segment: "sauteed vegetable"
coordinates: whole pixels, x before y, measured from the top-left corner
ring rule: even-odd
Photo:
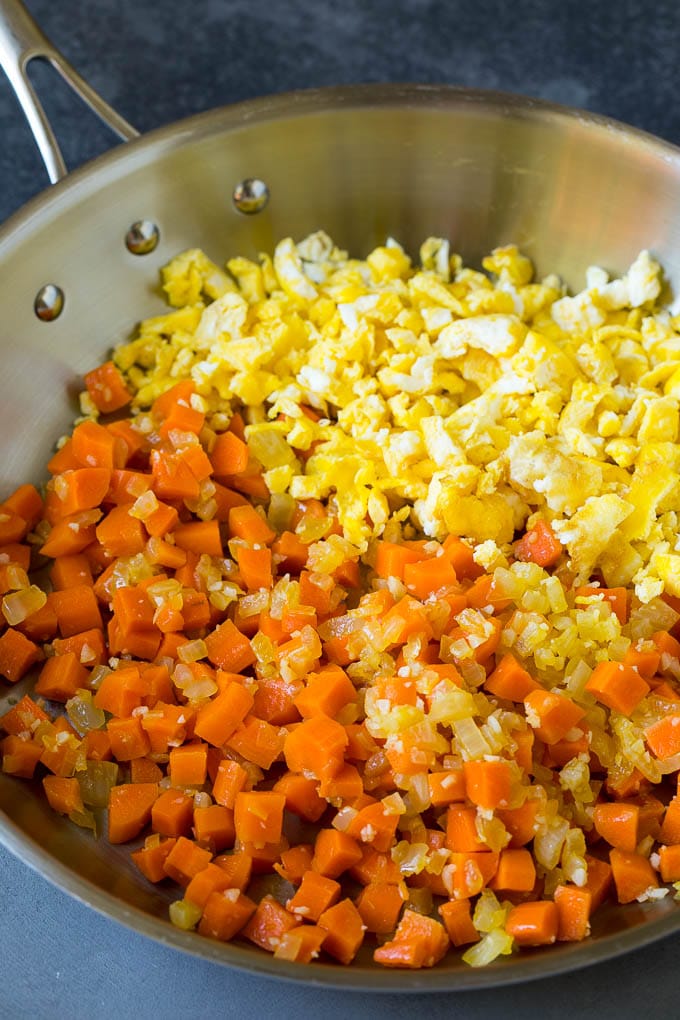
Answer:
[[[673,895],[680,885],[680,684],[679,421],[680,321],[659,307],[660,267],[643,251],[621,280],[591,268],[584,292],[570,298],[554,276],[534,283],[532,263],[512,246],[496,249],[474,272],[439,238],[425,241],[417,268],[395,241],[354,261],[320,232],[299,243],[282,240],[271,257],[230,259],[224,271],[198,249],[181,254],[163,270],[163,288],[174,311],[142,323],[136,336],[85,376],[80,418],[50,460],[44,492],[23,484],[0,507],[1,675],[22,693],[1,720],[3,771],[40,782],[53,809],[115,844],[130,843],[134,863],[148,882],[175,884],[171,922],[214,939],[247,939],[276,956],[291,961],[372,959],[387,967],[428,968],[458,948],[474,967],[521,948],[587,938],[592,914],[610,896],[622,904]]]

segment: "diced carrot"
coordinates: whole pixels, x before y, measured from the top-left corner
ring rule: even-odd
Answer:
[[[59,556],[70,555],[81,552],[95,540],[95,531],[97,522],[102,516],[101,511],[97,509],[92,509],[61,518],[51,529],[47,539],[42,546],[40,551],[43,555],[55,558]]]
[[[303,875],[301,883],[292,898],[287,901],[286,909],[300,920],[309,920],[317,922],[323,913],[339,899],[341,892],[341,886],[337,881],[313,871],[308,871]]]
[[[440,905],[438,909],[447,931],[450,940],[453,945],[458,947],[479,941],[480,935],[472,922],[470,904],[470,900],[450,900]]]
[[[283,907],[273,896],[267,894],[260,901],[254,913],[242,930],[241,934],[264,950],[274,952],[280,944],[283,936],[300,925],[300,920]]]
[[[315,779],[296,773],[288,771],[281,776],[274,785],[273,789],[285,796],[285,809],[309,822],[317,822],[328,808],[328,803],[318,792],[319,784]]]
[[[215,854],[234,846],[235,836],[234,814],[232,810],[217,804],[213,804],[208,806],[195,808],[193,818],[194,834],[198,844],[209,849]]]
[[[501,660],[487,678],[484,684],[485,689],[494,696],[517,702],[522,702],[533,691],[540,689],[540,685],[518,661],[512,653],[507,653]]]
[[[368,843],[378,852],[383,853],[389,852],[393,844],[399,816],[390,812],[380,800],[361,808],[351,820],[346,832],[350,836],[359,842]]]
[[[588,868],[586,887],[591,895],[591,914],[602,904],[609,894],[613,880],[612,867],[606,862],[586,854],[586,861]]]
[[[227,873],[229,883],[228,888],[237,888],[242,891],[248,887],[253,869],[253,860],[251,855],[242,849],[238,851],[219,855],[214,859],[214,863]]]
[[[508,807],[510,802],[512,786],[512,767],[509,762],[501,760],[493,761],[481,760],[465,761],[463,767],[467,797],[472,803],[485,810]]]
[[[218,520],[208,520],[206,521],[193,521],[189,523],[177,525],[172,532],[177,546],[185,551],[219,557],[224,556]]]
[[[165,861],[176,841],[173,837],[146,845],[131,854],[131,858],[148,881],[157,883],[167,878],[164,868]]]
[[[570,885],[559,885],[554,891],[554,900],[558,916],[557,941],[582,941],[590,932],[590,925],[589,921],[592,897],[588,889]]]
[[[431,802],[434,807],[446,806],[452,803],[465,801],[465,782],[464,771],[460,768],[441,771],[429,772],[427,779]]]
[[[182,791],[169,789],[161,793],[153,805],[151,819],[153,831],[163,835],[175,838],[188,835],[193,821],[194,803],[193,797]]]
[[[538,519],[535,523],[514,546],[514,554],[517,560],[533,562],[544,568],[554,566],[558,561],[564,549],[556,536],[549,522],[543,519]]]
[[[274,958],[300,963],[309,963],[318,957],[321,947],[327,936],[327,931],[315,924],[299,925],[282,934],[279,943],[274,952]]]
[[[353,902],[348,897],[325,910],[318,919],[319,927],[325,929],[328,933],[323,943],[323,950],[347,966],[354,958],[364,940],[364,928],[361,916]]]
[[[529,851],[523,848],[514,849],[508,848],[501,851],[497,868],[493,877],[489,882],[489,887],[495,890],[501,890],[505,892],[531,892],[536,884],[536,870],[532,855]]]
[[[381,540],[376,545],[374,568],[378,577],[385,578],[393,577],[404,581],[404,570],[407,564],[416,563],[422,558],[420,551],[408,547],[401,543],[397,543]]]
[[[475,579],[484,573],[484,568],[475,562],[473,550],[467,542],[457,536],[451,535],[445,539],[443,546],[446,556],[450,561],[459,579]]]
[[[404,887],[400,885],[384,883],[370,883],[363,888],[356,901],[356,906],[366,931],[378,934],[388,934],[396,928],[401,910],[407,895]]]
[[[120,372],[112,361],[107,361],[84,375],[84,380],[87,391],[92,401],[101,413],[111,413],[127,405],[132,399],[131,395]]]
[[[270,528],[263,516],[259,514],[255,508],[249,504],[232,508],[229,514],[229,532],[232,537],[240,538],[251,543],[270,545],[276,537],[276,533]]]
[[[60,591],[53,591],[50,602],[56,613],[58,625],[62,638],[67,638],[92,629],[101,630],[103,625],[100,608],[92,587],[86,584],[82,584]]]
[[[89,676],[88,670],[81,663],[73,652],[67,652],[61,655],[55,655],[45,660],[34,690],[37,694],[54,701],[65,702],[75,696],[78,689],[86,688]]]
[[[545,900],[525,902],[514,906],[508,914],[505,925],[506,932],[512,936],[518,946],[537,946],[553,944],[557,940],[559,920],[558,910],[554,902]]]
[[[210,453],[210,458],[216,477],[227,477],[239,474],[245,471],[248,465],[248,448],[245,442],[233,432],[226,432],[218,435]]]
[[[180,706],[162,702],[157,702],[151,710],[141,716],[142,727],[147,735],[152,753],[159,754],[166,754],[171,743],[175,745],[185,739],[187,732],[187,724],[193,715],[186,706]]]
[[[646,728],[645,733],[645,739],[651,751],[657,759],[664,760],[680,753],[680,713],[674,713],[664,717]]]
[[[183,836],[179,836],[175,844],[165,860],[164,869],[167,875],[177,881],[180,885],[187,886],[191,880],[211,862],[212,856],[210,851],[201,847],[195,842]]]
[[[375,950],[373,959],[384,966],[411,968],[431,967],[441,960],[450,945],[449,937],[445,928],[440,922],[407,908],[396,930],[394,939]]]
[[[606,840],[609,845],[630,853],[634,852],[640,838],[639,831],[639,821],[640,809],[638,805],[621,802],[596,804],[593,813],[593,821],[595,829],[600,836]]]
[[[672,674],[677,671],[680,660],[680,641],[671,634],[665,631],[658,631],[653,634],[651,639],[656,647],[661,657],[660,664],[660,673],[670,672]]]
[[[0,744],[2,752],[2,771],[21,778],[32,778],[36,767],[42,759],[44,751],[41,743],[28,739],[22,739],[19,735],[10,734],[3,739]]]
[[[192,742],[170,750],[168,771],[172,785],[176,787],[202,786],[205,781],[207,773],[207,744],[200,742]]]
[[[258,548],[252,548],[245,546],[240,548],[237,553],[237,559],[241,576],[246,588],[250,591],[255,591],[263,589],[271,589],[273,583],[272,566],[272,550],[266,547]]]
[[[671,799],[666,808],[663,819],[659,836],[659,840],[665,844],[680,844],[680,796],[676,795]]]
[[[546,744],[555,744],[566,736],[585,716],[585,711],[568,697],[552,691],[547,691],[541,688],[530,692],[523,699],[528,720],[534,729],[536,736]]]
[[[115,786],[110,790],[108,817],[108,841],[115,844],[126,842],[136,837],[151,819],[152,808],[159,794],[158,783],[138,783]]]
[[[208,657],[213,664],[229,672],[239,673],[246,668],[254,663],[256,658],[250,643],[247,638],[242,635],[229,619],[221,624],[204,639],[208,650]]]
[[[134,716],[123,718],[112,718],[108,720],[107,729],[111,744],[111,750],[114,757],[117,761],[129,761],[137,757],[142,757],[150,752],[150,743],[146,732],[143,728],[139,717]]]
[[[444,882],[451,896],[456,899],[468,899],[475,896],[485,888],[494,876],[498,866],[499,856],[498,852],[488,851],[486,852],[452,852],[449,863],[445,868],[443,874]]]
[[[333,803],[340,801],[350,801],[362,795],[365,786],[364,779],[358,769],[352,763],[346,763],[335,775],[322,777],[319,783],[319,795]],[[381,788],[385,784],[386,774],[382,774],[380,781]]]
[[[165,501],[197,500],[200,496],[200,484],[186,462],[178,454],[152,450],[150,459],[153,491],[160,500]]]
[[[130,783],[159,783],[163,777],[163,773],[159,766],[149,758],[137,758],[130,761]]]
[[[596,599],[607,603],[622,625],[627,623],[629,610],[627,589],[623,587],[609,588],[603,588],[592,585],[585,585],[574,590],[577,608],[580,604],[587,604],[595,598]]]
[[[236,730],[246,717],[253,705],[253,696],[242,684],[231,682],[202,707],[198,710],[194,731],[196,735],[216,746],[221,747]]]
[[[11,735],[30,734],[42,722],[46,722],[49,718],[46,712],[28,695],[24,695],[18,702],[0,717],[0,729]]]
[[[342,668],[333,664],[329,664],[318,671],[307,675],[305,688],[294,698],[294,703],[303,718],[308,718],[322,713],[334,719],[343,707],[356,699],[356,690],[350,679]]]
[[[541,807],[541,803],[537,798],[525,800],[523,804],[516,808],[499,810],[496,814],[511,836],[509,847],[514,848],[524,846],[533,839],[538,829],[538,817]]]
[[[248,774],[244,768],[235,761],[228,759],[221,759],[213,784],[213,796],[217,803],[230,809],[234,807],[237,795],[244,787],[248,779]]]
[[[234,809],[234,819],[237,838],[243,843],[274,843],[280,839],[282,830],[283,812],[285,805],[285,798],[283,794],[273,791],[242,791],[237,794]]]
[[[28,530],[32,530],[41,518],[43,511],[43,499],[33,484],[21,484],[2,502],[2,508],[6,509],[20,517],[26,522]]]
[[[241,755],[245,759],[263,769],[269,769],[275,760],[279,758],[283,749],[284,739],[283,732],[278,728],[251,714],[247,716],[228,740],[226,746]]]
[[[446,837],[445,844],[450,850],[463,853],[484,851],[489,849],[486,844],[481,841],[477,832],[476,823],[477,813],[475,807],[453,804],[448,807],[446,818]]]
[[[221,892],[213,892],[207,900],[198,929],[202,935],[222,941],[229,941],[244,927],[256,910],[256,904],[244,894],[232,889],[228,889]]]
[[[104,730],[90,730],[85,735],[83,742],[85,749],[86,759],[94,761],[106,761],[110,760],[112,756],[110,739],[108,733]]]
[[[8,544],[0,544],[0,562],[4,564],[15,563],[27,572],[29,570],[31,562],[31,547],[23,543],[10,543]]]
[[[619,903],[628,903],[643,896],[650,890],[658,887],[658,878],[648,859],[640,854],[632,852],[628,853],[618,849],[612,849],[609,856],[614,882]]]
[[[311,865],[312,870],[331,878],[337,878],[346,871],[361,860],[362,854],[358,842],[346,833],[330,828],[321,828],[317,836],[314,846],[314,853]]]
[[[63,777],[52,775],[43,777],[43,787],[51,808],[56,812],[68,815],[74,812],[82,812],[84,808],[79,784],[76,778]]]
[[[624,665],[636,668],[639,674],[646,679],[652,678],[657,672],[659,668],[661,659],[661,654],[655,646],[649,642],[650,648],[644,647],[646,642],[638,642],[637,645],[631,644],[626,652],[622,661]]]
[[[0,636],[0,675],[13,684],[21,679],[35,663],[41,660],[43,656],[40,647],[17,629],[9,627]]]
[[[25,538],[29,530],[29,524],[23,517],[6,507],[0,507],[0,544],[4,545],[9,543],[20,542]]]
[[[667,883],[673,883],[680,880],[680,844],[674,844],[669,846],[663,844],[659,849],[659,870],[662,880]]]
[[[403,577],[405,586],[408,592],[416,598],[423,601],[434,593],[438,593],[457,584],[457,577],[451,562],[445,555],[440,555],[405,564],[403,570]]]
[[[618,662],[605,661],[599,663],[593,671],[585,686],[585,690],[592,694],[600,702],[610,708],[624,715],[629,716],[649,691],[650,687],[635,669]]]
[[[323,715],[318,715],[306,720],[287,733],[284,744],[284,753],[287,765],[292,772],[310,773],[320,778],[333,775],[339,771],[343,764],[343,754],[348,742],[347,733],[341,724]]]
[[[419,634],[429,640],[433,635],[432,629],[427,616],[427,612],[423,604],[409,595],[406,595],[384,615],[382,622],[382,628],[391,645],[398,645],[403,644],[412,636]]]
[[[53,563],[50,572],[50,580],[54,590],[62,590],[84,585],[92,587],[93,583],[92,573],[87,557],[79,553],[71,556],[58,557]]]
[[[96,528],[96,539],[110,556],[121,557],[135,556],[143,551],[146,543],[146,533],[142,522],[130,514],[131,504],[121,504],[112,508]]]
[[[352,878],[364,885],[374,882],[385,882],[398,885],[402,878],[399,866],[392,859],[390,853],[379,852],[369,844],[361,844],[362,860],[352,867],[349,872]]]

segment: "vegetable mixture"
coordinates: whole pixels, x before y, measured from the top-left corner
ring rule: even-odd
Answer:
[[[392,239],[360,261],[349,258],[321,231],[298,244],[284,239],[270,257],[230,259],[224,271],[198,249],[180,254],[161,273],[171,312],[142,322],[135,338],[86,375],[80,417],[51,460],[44,492],[23,484],[0,505],[0,675],[11,684],[36,675],[36,683],[0,719],[3,771],[41,782],[51,807],[113,844],[127,843],[144,880],[176,887],[170,920],[217,940],[245,939],[287,961],[373,959],[384,967],[430,968],[452,951],[476,967],[525,947],[587,938],[592,913],[609,897],[624,905],[680,892],[680,546],[677,539],[680,502],[680,321],[659,306],[660,267],[643,251],[620,280],[588,269],[586,290],[570,298],[556,276],[533,283],[533,265],[513,245],[497,249],[474,271],[439,238],[424,242],[417,267]]]

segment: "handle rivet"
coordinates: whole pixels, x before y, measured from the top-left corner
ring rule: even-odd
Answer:
[[[239,212],[246,214],[253,214],[261,212],[266,206],[269,200],[269,189],[265,182],[256,178],[248,178],[238,183],[234,189],[232,198],[234,205]]]
[[[36,315],[41,321],[48,322],[56,320],[62,312],[64,305],[64,293],[61,288],[53,284],[48,284],[40,288],[36,296],[34,302],[34,310]]]
[[[132,254],[139,255],[144,255],[153,251],[157,246],[160,237],[160,233],[156,224],[149,220],[139,220],[131,225],[125,236],[125,243],[127,248]]]

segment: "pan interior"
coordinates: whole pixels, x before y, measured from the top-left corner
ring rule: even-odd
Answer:
[[[0,235],[0,342],[3,348],[0,491],[7,492],[25,480],[41,481],[56,438],[68,430],[75,414],[81,375],[130,334],[139,319],[163,310],[157,271],[174,253],[199,246],[219,263],[236,254],[253,257],[289,234],[297,239],[323,227],[340,246],[361,257],[391,235],[414,254],[427,235],[443,236],[473,266],[495,246],[516,242],[535,262],[539,275],[554,271],[578,289],[589,264],[621,273],[644,247],[664,265],[671,288],[680,278],[680,154],[673,147],[610,122],[513,97],[440,88],[392,86],[321,91],[261,100],[194,118],[122,147],[73,175],[15,216]],[[97,909],[156,938],[217,961],[285,977],[347,987],[417,990],[490,986],[572,969],[638,945],[678,928],[677,908],[664,901],[603,912],[588,943],[505,959],[481,971],[472,971],[453,957],[430,974],[382,973],[367,956],[347,971],[327,965],[303,972],[241,945],[223,946],[177,931],[166,922],[167,898],[136,874],[126,851],[104,845],[51,812],[37,788],[0,774],[0,839],[31,865]],[[235,185],[249,177],[265,181],[271,197],[262,212],[244,216],[231,202]],[[153,252],[136,256],[125,247],[125,234],[140,219],[157,225],[161,240]],[[39,321],[34,312],[34,295],[47,283],[61,287],[65,300],[62,314],[53,322]],[[0,695],[0,713],[21,693],[16,687]]]

